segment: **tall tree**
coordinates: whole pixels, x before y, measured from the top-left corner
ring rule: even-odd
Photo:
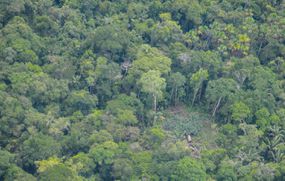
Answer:
[[[176,105],[179,100],[179,98],[183,96],[185,93],[184,86],[186,82],[186,78],[180,72],[176,72],[176,73],[171,74],[167,82],[168,82],[167,84],[171,87],[171,91],[170,96],[171,101],[175,103],[173,104]]]
[[[208,76],[208,72],[207,70],[199,69],[200,70],[196,72],[191,76],[190,81],[190,85],[194,86],[193,87],[194,93],[193,91],[192,106],[193,106],[196,99],[196,97],[200,90],[200,94],[199,99],[201,98],[202,91],[203,91],[202,89],[204,81],[208,80],[209,74]]]
[[[153,70],[151,70],[143,74],[138,83],[141,84],[142,88],[142,91],[151,95],[153,99],[153,109],[156,113],[157,107],[157,101],[162,98],[163,98],[163,90],[165,89],[166,85],[165,79],[161,77],[160,72]]]
[[[146,44],[142,44],[139,48],[136,55],[136,59],[135,59],[129,72],[130,75],[135,77],[136,78],[142,74],[148,72],[149,70],[153,70],[158,71],[162,74],[167,74],[171,69],[171,59],[166,56],[159,50]]]
[[[221,105],[222,101],[227,102],[230,97],[231,96],[235,93],[237,88],[236,83],[233,79],[224,78],[220,78],[220,79],[209,81],[209,83],[207,89],[207,98],[208,98],[210,102],[214,103],[214,105],[212,113],[212,117],[214,117],[215,116],[218,109]]]

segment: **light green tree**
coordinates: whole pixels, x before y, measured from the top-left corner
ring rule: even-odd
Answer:
[[[144,44],[142,45],[141,45],[137,52],[135,61],[133,63],[129,73],[130,75],[135,77],[139,76],[144,73],[148,72],[150,70],[154,70],[158,71],[162,74],[165,74],[171,71],[171,59],[166,56],[159,50],[158,49],[145,44]]]
[[[190,85],[193,85],[194,92],[193,94],[192,105],[193,105],[196,99],[196,97],[200,90],[200,94],[199,99],[200,99],[202,91],[202,86],[204,81],[208,79],[209,75],[207,70],[202,69],[198,69],[200,70],[196,72],[191,76],[190,81]]]
[[[173,100],[175,106],[177,103],[178,100],[179,102],[179,98],[180,98],[185,94],[184,87],[183,87],[186,81],[185,75],[184,77],[180,72],[176,72],[176,73],[171,74],[168,80],[168,85],[172,86],[171,87],[170,99]]]
[[[95,163],[99,164],[97,165],[109,164],[113,163],[114,160],[113,159],[118,152],[118,144],[112,141],[107,141],[103,143],[95,146],[90,149],[89,154],[90,158],[92,158],[93,159]]]
[[[177,165],[174,172],[172,176],[172,180],[179,181],[177,180],[190,181],[195,181],[197,180],[202,181],[206,181],[207,179],[207,175],[205,171],[205,166],[200,162],[190,157],[186,157],[178,161]]]
[[[163,90],[165,89],[166,85],[165,79],[160,76],[160,72],[153,70],[151,70],[146,73],[144,73],[138,83],[141,84],[142,88],[142,91],[149,94],[153,97],[153,109],[156,113],[157,107],[157,101],[162,98],[163,98]]]
[[[245,120],[250,114],[251,113],[249,107],[245,104],[242,102],[236,102],[236,103],[232,105],[231,109],[232,113],[232,119],[235,121],[241,122],[245,121]]]

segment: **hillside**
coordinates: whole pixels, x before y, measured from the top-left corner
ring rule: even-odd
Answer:
[[[285,180],[285,1],[281,0],[27,0],[0,0],[0,180],[9,181],[106,181],[193,181],[222,181],[253,180],[278,181]]]

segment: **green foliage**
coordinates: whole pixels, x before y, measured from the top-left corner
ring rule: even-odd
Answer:
[[[167,57],[159,50],[158,49],[145,44],[144,44],[139,47],[139,48],[136,55],[136,60],[134,60],[133,64],[130,70],[130,75],[135,76],[139,76],[151,70],[160,72],[162,74],[166,74],[170,72],[171,60]]]
[[[34,162],[36,163],[38,168],[37,167],[37,172],[40,173],[44,172],[54,166],[59,165],[61,161],[56,157],[51,157],[47,160],[38,161]]]
[[[66,166],[62,164],[58,164],[49,168],[43,172],[39,174],[39,180],[44,181],[52,180],[67,181],[71,181],[82,180],[82,178],[80,178],[70,169]]]
[[[120,81],[121,75],[120,68],[118,64],[113,62],[108,63],[107,59],[104,57],[99,57],[96,62],[96,67],[93,74],[93,71],[88,79],[88,83],[91,89],[92,90],[92,86],[95,86],[95,90],[99,99],[100,104],[101,104],[110,98],[113,94],[117,93],[117,85],[116,85],[119,79]]]
[[[154,111],[156,111],[157,105],[157,101],[162,99],[163,97],[163,91],[166,87],[166,82],[164,78],[160,77],[160,72],[152,70],[150,70],[142,75],[142,76],[138,83],[141,84],[142,88],[142,91],[149,94],[153,97],[153,107]]]
[[[180,27],[176,21],[171,20],[171,14],[167,13],[163,13],[159,15],[159,16],[161,20],[162,21],[152,27],[151,32],[151,40],[152,44],[168,44],[171,42],[179,41],[182,37],[182,32]]]
[[[256,118],[257,118],[256,122],[257,126],[258,126],[262,129],[264,130],[266,127],[267,126],[268,126],[270,122],[268,121],[270,121],[269,118],[270,114],[268,110],[265,108],[263,108],[259,110],[255,113]]]
[[[226,149],[230,150],[232,151],[228,153],[231,153],[235,151],[230,149],[233,147],[231,146],[235,144],[236,144],[238,136],[237,133],[238,129],[235,125],[231,124],[224,124],[220,129],[220,133],[217,140],[218,145]]]
[[[235,181],[237,180],[237,176],[234,169],[234,163],[230,162],[232,161],[227,160],[223,160],[221,163],[221,164],[218,170],[217,177],[218,180],[223,180],[227,181],[227,180],[231,181]]]
[[[107,111],[111,112],[115,117],[115,122],[119,123],[120,124],[130,125],[134,125],[138,123],[138,121],[136,115],[138,115],[142,113],[142,105],[140,101],[136,98],[132,96],[129,96],[122,94],[117,97],[117,98],[107,102],[107,108],[106,106]]]
[[[107,131],[105,130],[101,130],[98,132],[96,132],[91,135],[89,139],[91,144],[99,144],[103,143],[107,141],[112,141],[113,139],[112,135]]]
[[[95,32],[94,36],[93,41],[95,44],[95,51],[108,52],[106,53],[110,52],[112,54],[124,53],[122,52],[129,46],[130,42],[130,36],[128,31],[119,27],[110,25],[104,25],[106,26],[101,26],[96,29]]]
[[[11,181],[36,181],[37,179],[32,175],[26,172],[20,168],[16,166],[11,166],[7,171],[4,177],[4,180]]]
[[[206,150],[202,152],[202,156],[203,164],[205,165],[207,173],[213,173],[211,174],[215,175],[219,165],[220,165],[221,161],[226,155],[226,150],[224,149],[215,149],[211,150]]]
[[[14,155],[13,155],[9,152],[4,150],[0,150],[0,178],[4,178],[3,177],[8,168],[11,167],[14,159]]]
[[[21,159],[23,166],[28,169],[29,168],[34,168],[34,162],[37,161],[46,159],[52,156],[56,156],[60,151],[60,146],[52,137],[41,134],[37,134],[39,135],[34,135],[32,136],[28,139],[24,141],[22,146],[20,149],[20,153],[19,155]]]
[[[175,115],[173,114],[167,115],[167,119],[163,122],[163,125],[164,129],[168,130],[175,134],[176,137],[180,138],[184,136],[184,134],[190,134],[197,135],[200,131],[202,129],[204,120],[206,119],[205,117],[194,112],[188,112],[190,113],[184,116],[182,115]]]
[[[159,146],[162,143],[166,136],[164,132],[165,131],[159,128],[153,127],[155,128],[153,128],[149,130],[145,133],[144,140],[146,143],[146,147],[150,147],[154,148]]]
[[[217,52],[213,51],[190,51],[189,53],[181,54],[179,59],[181,59],[181,68],[186,75],[190,73],[194,74],[194,73],[201,71],[200,74],[205,75],[206,77],[208,76],[204,74],[206,70],[211,78],[215,78],[221,67],[221,58],[219,54]]]
[[[196,97],[199,91],[200,91],[200,95],[203,90],[201,90],[203,86],[203,82],[207,80],[208,80],[209,75],[207,70],[199,69],[199,71],[198,71],[193,74],[192,75],[190,79],[190,85],[192,86],[194,90],[192,102],[192,106],[194,104]]]
[[[167,81],[167,86],[171,87],[171,91],[170,98],[173,103],[174,101],[174,105],[176,105],[180,98],[181,99],[184,95],[185,97],[185,93],[184,86],[186,82],[186,78],[180,72],[176,72],[176,73],[171,74]]]
[[[267,154],[267,157],[265,158],[273,160],[275,162],[279,162],[283,160],[284,154],[285,149],[283,144],[282,143],[284,142],[284,138],[285,132],[278,126],[275,125],[270,127],[266,130],[267,135],[264,139],[264,143],[266,144],[266,149],[265,154]]]
[[[285,174],[284,158],[285,100],[285,63],[284,0],[254,0],[250,1],[238,0],[143,0],[0,0],[0,180],[257,180],[284,180]],[[192,136],[185,139],[185,134]]]
[[[221,78],[221,79],[209,81],[209,83],[206,95],[210,102],[214,103],[214,106],[212,116],[215,116],[215,114],[220,106],[222,101],[226,103],[231,101],[232,96],[233,97],[236,90],[236,83],[233,79]]]
[[[105,164],[110,164],[113,162],[113,158],[115,155],[115,154],[119,152],[118,147],[118,145],[112,141],[107,141],[94,147],[90,149],[90,156],[94,161],[96,163],[100,165]]]
[[[87,177],[91,175],[92,173],[92,169],[94,168],[92,159],[86,154],[84,153],[78,153],[65,162],[66,165],[73,170],[78,173],[78,175],[84,176]]]
[[[95,108],[97,103],[97,97],[84,90],[80,90],[82,91],[75,91],[70,94],[66,100],[66,109],[71,113],[74,111],[80,110],[84,113],[88,113],[91,109]]]
[[[235,103],[232,107],[232,119],[235,121],[245,121],[248,116],[249,116],[250,112],[250,111],[249,107],[242,102],[239,102]]]
[[[207,180],[207,174],[206,174],[204,165],[196,160],[190,157],[186,157],[180,160],[179,160],[177,164],[173,174],[172,177],[173,180],[193,180],[198,180],[203,181]]]
[[[146,176],[151,172],[152,160],[152,153],[149,151],[142,151],[144,152],[140,152],[134,153],[132,155],[132,159],[134,163],[134,169],[137,174],[137,175],[142,176]]]
[[[113,167],[112,165],[112,170],[114,178],[124,180],[129,180],[133,175],[134,171],[132,163],[130,160],[122,158],[123,159],[116,159],[114,162]]]

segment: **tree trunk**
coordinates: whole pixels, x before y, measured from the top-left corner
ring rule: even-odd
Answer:
[[[218,101],[214,108],[212,115],[212,117],[214,117],[219,106],[221,101],[222,97],[219,97]]]
[[[156,113],[157,103],[157,98],[155,94],[153,94],[154,101],[153,105],[153,109]]]
[[[203,89],[203,85],[202,83],[199,93],[198,101],[200,102],[202,95]]]
[[[170,98],[170,103],[172,104],[173,103],[175,98],[173,98],[174,90],[174,88],[172,88]]]
[[[194,91],[194,95],[192,101],[192,105],[193,107],[196,97],[196,96],[199,90],[199,88],[198,88]]]
[[[175,87],[174,96],[174,106],[178,105],[177,104],[177,93],[178,95],[177,91],[177,87]]]

